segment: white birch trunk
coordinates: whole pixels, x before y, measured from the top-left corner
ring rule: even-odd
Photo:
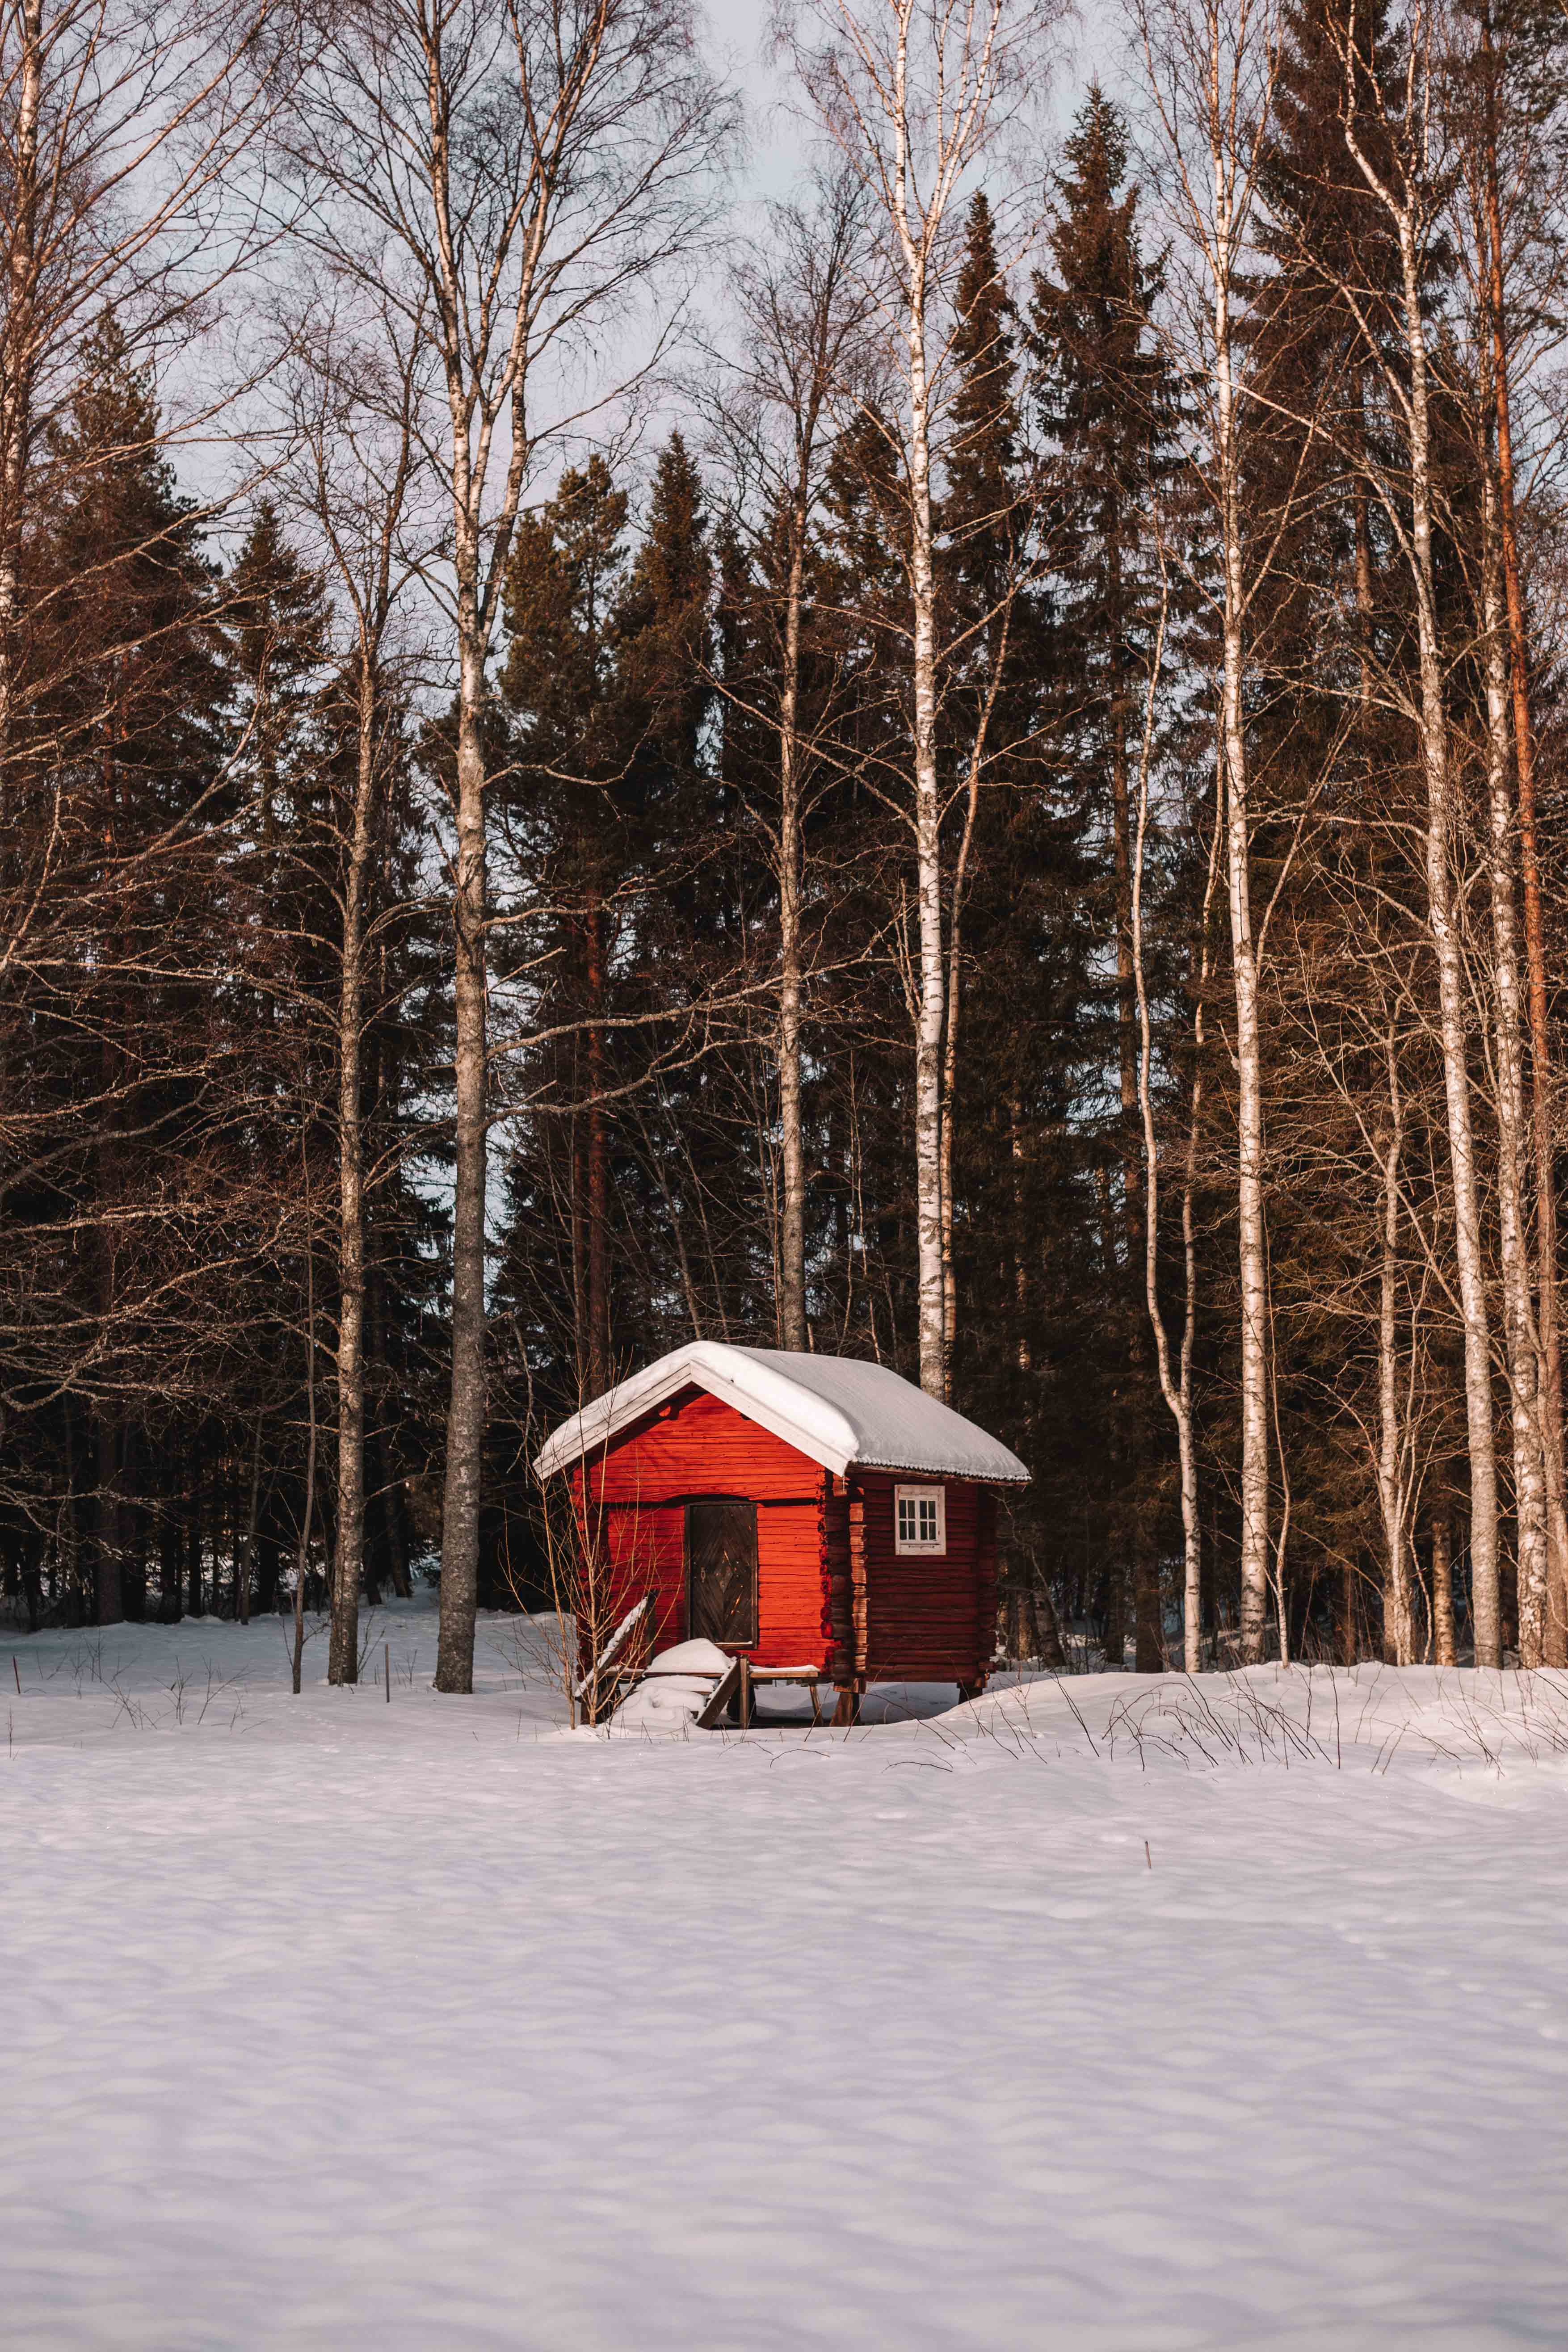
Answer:
[[[1400,1173],[1404,1130],[1404,1105],[1399,1085],[1393,1034],[1385,1040],[1389,1108],[1378,1159],[1382,1192],[1378,1358],[1379,1421],[1376,1478],[1384,1550],[1384,1647],[1399,1667],[1414,1664],[1411,1601],[1403,1472],[1404,1435],[1399,1394],[1397,1331]]]
[[[358,1681],[358,1597],[363,1570],[365,1244],[361,1103],[365,900],[372,850],[372,825],[375,772],[376,679],[362,646],[359,667],[355,793],[353,830],[344,880],[342,954],[339,1016],[339,1272],[337,1546],[329,1664],[329,1682],[342,1684]]]
[[[915,1110],[919,1361],[921,1387],[940,1399],[945,1389],[942,1225],[941,1064],[945,1007],[936,727],[936,621],[931,480],[930,420],[925,344],[926,269],[922,254],[910,278],[909,331],[910,572],[912,616],[914,817],[919,934],[919,984],[916,1024]]]
[[[1534,1135],[1537,1407],[1546,1496],[1549,1554],[1542,1655],[1548,1665],[1568,1665],[1568,1515],[1563,1488],[1561,1346],[1558,1327],[1555,1154],[1549,1003],[1542,936],[1541,880],[1537,837],[1534,729],[1531,722],[1528,640],[1517,536],[1506,278],[1508,257],[1500,192],[1496,63],[1489,11],[1479,16],[1484,81],[1492,92],[1480,116],[1482,161],[1480,205],[1485,306],[1490,331],[1500,551],[1509,633],[1509,662],[1524,937]]]
[[[921,1385],[934,1397],[942,1395],[945,1360],[942,1163],[942,1067],[945,1000],[937,741],[938,656],[932,514],[933,398],[931,306],[948,213],[987,155],[999,97],[1012,98],[1047,67],[1045,36],[1058,16],[1057,0],[972,0],[956,10],[942,0],[802,0],[777,19],[826,126],[889,231],[896,296],[879,281],[872,295],[896,341],[905,400],[912,680],[912,823],[916,865],[919,971],[910,990],[915,1034],[915,1158],[918,1249],[918,1337]]]
[[[1452,1666],[1457,1659],[1452,1580],[1452,1531],[1446,1507],[1434,1517],[1431,1534],[1431,1570],[1434,1656],[1436,1664]]]
[[[1468,1059],[1465,978],[1450,866],[1453,813],[1447,726],[1433,567],[1427,352],[1414,227],[1407,207],[1398,217],[1406,346],[1410,362],[1409,404],[1411,532],[1418,631],[1421,749],[1427,796],[1426,861],[1429,917],[1437,967],[1445,1093],[1454,1200],[1455,1244],[1464,1333],[1465,1387],[1469,1466],[1472,1597],[1477,1664],[1501,1665],[1497,1496],[1489,1319],[1486,1293]]]
[[[935,6],[925,22],[930,92],[917,96],[921,79],[911,57],[915,0],[895,0],[888,48],[868,78],[865,105],[854,108],[860,136],[878,160],[870,179],[879,188],[902,262],[902,340],[908,413],[909,576],[911,611],[913,826],[916,864],[919,972],[914,991],[918,1339],[921,1387],[938,1399],[945,1395],[949,1333],[944,1310],[942,1143],[942,1055],[946,1009],[937,749],[937,620],[932,511],[932,390],[928,335],[932,272],[946,215],[967,165],[984,150],[986,120],[1001,68],[1003,0],[958,13]],[[839,0],[837,8],[851,44],[865,64],[875,49],[862,17]],[[930,107],[923,174],[911,145],[916,121]],[[884,130],[876,128],[872,105],[884,116]]]
[[[1531,1307],[1531,1286],[1522,1197],[1526,1129],[1521,1048],[1521,984],[1514,895],[1514,827],[1510,771],[1511,720],[1495,487],[1489,462],[1483,462],[1483,614],[1488,730],[1487,758],[1493,953],[1493,1006],[1499,1149],[1498,1185],[1507,1357],[1510,1395],[1517,1537],[1519,1643],[1521,1666],[1535,1667],[1542,1662],[1547,1571],[1546,1478],[1540,1420],[1541,1372]]]
[[[981,776],[986,743],[1005,664],[1011,632],[1011,585],[989,650],[987,687],[970,751],[964,823],[953,870],[947,953],[948,963],[941,1097],[941,1166],[943,1359],[942,1398],[952,1401],[952,1358],[957,1326],[957,1291],[953,1244],[953,1163],[962,968],[963,911],[977,818]]]
[[[780,1228],[779,1339],[784,1349],[804,1350],[807,1344],[805,1256],[805,1175],[801,1112],[801,1024],[802,993],[800,929],[802,845],[798,723],[800,648],[807,514],[803,485],[794,505],[784,632],[784,666],[780,712],[780,768],[781,799],[779,849],[780,930],[779,1074],[782,1197]]]
[[[1450,863],[1454,813],[1443,655],[1438,628],[1432,540],[1429,369],[1417,236],[1417,187],[1425,171],[1426,94],[1419,89],[1421,26],[1412,26],[1406,87],[1413,149],[1398,159],[1402,184],[1383,178],[1362,149],[1355,131],[1358,59],[1352,42],[1341,47],[1347,79],[1342,121],[1347,146],[1369,188],[1384,205],[1398,242],[1407,382],[1387,378],[1406,425],[1409,462],[1407,527],[1397,499],[1380,482],[1380,494],[1407,552],[1416,613],[1420,693],[1415,717],[1426,792],[1426,863],[1428,916],[1438,977],[1440,1031],[1454,1209],[1455,1247],[1464,1339],[1464,1369],[1470,1492],[1470,1549],[1476,1663],[1492,1668],[1501,1664],[1497,1486],[1490,1347],[1468,1059],[1466,976]]]
[[[1203,1004],[1208,972],[1207,929],[1219,848],[1218,810],[1203,908],[1201,953],[1194,1019],[1194,1066],[1183,1198],[1183,1220],[1185,1292],[1179,1376],[1173,1378],[1169,1343],[1157,1294],[1159,1163],[1150,1085],[1152,1039],[1143,952],[1142,894],[1154,701],[1163,654],[1166,614],[1163,598],[1139,771],[1137,816],[1131,880],[1130,947],[1139,1024],[1136,1088],[1142,1129],[1144,1177],[1144,1288],[1163,1398],[1177,1427],[1184,1542],[1184,1668],[1190,1675],[1201,1669],[1201,1543],[1191,1375],[1195,1331],[1196,1276],[1194,1195],[1202,1093]]]
[[[1268,1583],[1268,1402],[1267,1258],[1263,1189],[1263,1135],[1258,971],[1251,910],[1250,827],[1244,710],[1244,593],[1238,440],[1229,290],[1237,258],[1223,149],[1214,150],[1215,204],[1214,310],[1216,446],[1224,580],[1221,721],[1232,963],[1237,1029],[1238,1267],[1241,1310],[1241,1656],[1243,1664],[1259,1663],[1264,1655]]]
[[[32,416],[32,383],[37,362],[34,335],[37,260],[38,131],[42,85],[42,0],[25,0],[20,14],[22,55],[16,82],[16,119],[12,140],[5,320],[0,341],[0,785],[3,789],[13,720],[15,650],[18,611],[21,524]]]
[[[454,1192],[451,1320],[452,1366],[447,1424],[437,1688],[444,1692],[470,1693],[477,1595],[481,1475],[487,1400],[485,1268],[487,1145],[486,831],[480,717],[484,674],[484,647],[473,599],[466,599],[459,623],[462,633],[458,748],[457,856],[454,879],[456,1165]]]

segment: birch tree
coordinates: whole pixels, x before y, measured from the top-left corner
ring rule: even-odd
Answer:
[[[1510,299],[1532,245],[1552,248],[1546,285],[1561,290],[1563,186],[1562,145],[1542,139],[1554,114],[1561,135],[1561,23],[1553,38],[1539,13],[1481,0],[1466,165],[1479,218],[1482,321],[1490,342],[1490,388],[1495,423],[1495,528],[1507,623],[1507,700],[1514,756],[1514,826],[1523,906],[1535,1197],[1535,1393],[1549,1525],[1549,1583],[1542,1611],[1542,1655],[1550,1665],[1568,1665],[1568,1513],[1563,1488],[1563,1378],[1556,1295],[1556,1123],[1552,1091],[1554,1050],[1547,1011],[1547,974],[1535,787],[1535,719],[1531,709],[1531,656],[1519,544],[1519,499],[1514,483],[1514,381],[1527,357]],[[1525,315],[1550,316],[1546,287],[1525,287]],[[1487,630],[1495,669],[1495,627]],[[1496,698],[1493,677],[1488,669],[1488,698]],[[1494,797],[1493,829],[1503,809]]]
[[[1515,457],[1515,380],[1531,374],[1532,336],[1554,340],[1563,270],[1563,31],[1536,11],[1486,0],[1455,25],[1448,85],[1460,133],[1468,238],[1461,241],[1479,331],[1480,388],[1490,414],[1479,455],[1486,499],[1483,591],[1500,1090],[1503,1175],[1519,1206],[1507,1209],[1520,1239],[1505,1229],[1508,1329],[1514,1356],[1528,1335],[1535,1363],[1513,1370],[1517,1486],[1521,1450],[1538,1453],[1545,1497],[1548,1561],[1537,1569],[1534,1531],[1520,1530],[1531,1605],[1520,1624],[1549,1664],[1568,1664],[1568,1513],[1564,1503],[1561,1353],[1558,1315],[1552,1037],[1549,1022],[1530,649],[1519,536]],[[1529,1035],[1530,1118],[1524,1112],[1516,893],[1522,898],[1524,1018]],[[1535,1240],[1533,1303],[1523,1198],[1526,1166],[1533,1171]],[[1533,1408],[1534,1440],[1523,1426],[1524,1405]],[[1535,1590],[1545,1580],[1536,1624]]]
[[[486,1419],[486,1202],[489,1101],[485,712],[489,669],[518,513],[530,485],[591,412],[604,415],[646,373],[661,337],[637,316],[642,289],[690,249],[711,198],[733,113],[698,60],[689,0],[527,0],[499,13],[478,0],[354,0],[328,17],[289,141],[300,205],[295,234],[391,292],[406,334],[433,341],[441,392],[420,425],[447,511],[446,565],[427,574],[448,616],[455,694],[451,850],[455,1126],[451,1334],[437,1688],[470,1691]],[[605,350],[636,353],[629,364],[602,363]]]
[[[1548,1559],[1546,1455],[1542,1418],[1551,1375],[1542,1362],[1532,1305],[1524,1184],[1528,1133],[1524,1105],[1520,971],[1515,902],[1514,814],[1510,787],[1508,658],[1502,606],[1498,488],[1484,431],[1479,454],[1482,494],[1481,632],[1486,720],[1484,759],[1489,833],[1494,1095],[1499,1146],[1497,1177],[1506,1358],[1510,1392],[1517,1539],[1517,1603],[1521,1662],[1532,1668],[1543,1661]]]
[[[354,327],[314,307],[294,334],[289,421],[296,453],[283,477],[293,507],[310,530],[325,560],[347,631],[342,686],[352,703],[353,780],[341,822],[336,892],[341,926],[336,1034],[338,1181],[337,1484],[329,1678],[335,1685],[358,1679],[358,1597],[364,1570],[366,1208],[363,1053],[368,981],[379,927],[372,889],[379,844],[378,803],[401,712],[393,686],[398,615],[422,552],[405,528],[417,507],[422,455],[416,433],[430,352],[422,335],[400,336],[383,306],[380,336],[374,317]]]
[[[1472,1596],[1477,1664],[1501,1664],[1497,1485],[1490,1331],[1468,1058],[1468,992],[1454,869],[1457,817],[1445,667],[1435,570],[1432,378],[1426,303],[1427,249],[1440,220],[1442,130],[1434,113],[1433,22],[1424,0],[1408,8],[1402,26],[1403,61],[1390,106],[1351,2],[1334,29],[1344,74],[1342,121],[1349,158],[1385,215],[1400,259],[1395,320],[1402,349],[1398,367],[1357,289],[1342,287],[1382,383],[1403,459],[1397,478],[1369,456],[1370,480],[1407,570],[1417,623],[1418,691],[1413,710],[1426,789],[1425,871],[1427,920],[1437,976],[1458,1283],[1463,1325],[1466,1412],[1469,1471]],[[1375,157],[1365,130],[1369,117],[1377,125],[1379,152]]]
[[[1245,705],[1247,614],[1268,559],[1249,547],[1244,510],[1242,446],[1246,427],[1237,337],[1237,280],[1249,255],[1261,152],[1268,130],[1279,56],[1280,17],[1274,0],[1133,0],[1133,23],[1179,220],[1198,271],[1190,320],[1197,348],[1192,356],[1208,411],[1208,472],[1218,537],[1222,655],[1218,702],[1237,1089],[1237,1184],[1241,1386],[1241,1654],[1244,1664],[1263,1656],[1269,1580],[1269,1419],[1268,1267],[1264,1190],[1264,1100],[1259,1028],[1259,978],[1252,891],[1253,814]]]
[[[804,833],[814,758],[809,722],[802,708],[802,671],[810,542],[830,433],[847,394],[867,310],[860,256],[862,200],[856,177],[845,171],[820,184],[810,205],[773,206],[763,236],[737,274],[732,296],[741,352],[735,367],[724,371],[714,426],[736,478],[742,513],[754,516],[756,558],[772,576],[777,709],[751,715],[776,731],[778,798],[768,829],[778,893],[777,1070],[780,1181],[777,1333],[783,1348],[804,1350],[808,1340],[805,1270],[806,1167],[802,1115],[802,1035],[805,1003]]]
[[[1159,1155],[1151,1083],[1152,1040],[1144,948],[1143,879],[1157,702],[1168,617],[1168,584],[1163,560],[1161,609],[1146,690],[1144,725],[1137,765],[1134,835],[1131,855],[1129,943],[1139,1023],[1136,1083],[1144,1158],[1144,1299],[1153,1338],[1161,1391],[1177,1433],[1184,1554],[1183,1605],[1184,1672],[1196,1674],[1202,1664],[1201,1538],[1193,1381],[1197,1297],[1194,1196],[1202,1108],[1205,1003],[1209,977],[1210,910],[1217,876],[1221,831],[1216,814],[1198,929],[1192,992],[1194,1005],[1193,1068],[1182,1192],[1184,1308],[1178,1360],[1174,1369],[1158,1286]]]
[[[898,410],[873,421],[898,440],[907,534],[900,554],[907,579],[911,698],[910,824],[914,851],[916,898],[914,1119],[919,1370],[922,1388],[940,1398],[945,1391],[942,1080],[947,998],[942,847],[943,796],[939,767],[940,641],[934,512],[945,407],[951,399],[952,299],[947,284],[968,192],[1026,95],[1042,85],[1049,60],[1048,37],[1062,12],[1052,0],[812,0],[782,26],[807,97],[864,190],[882,268],[875,295]]]

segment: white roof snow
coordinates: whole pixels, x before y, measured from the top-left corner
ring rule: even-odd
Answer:
[[[539,1476],[569,1467],[685,1388],[698,1386],[838,1475],[854,1466],[901,1470],[986,1482],[1026,1483],[1031,1475],[1011,1449],[883,1365],[841,1357],[696,1341],[672,1351],[599,1397],[552,1433],[534,1461]]]

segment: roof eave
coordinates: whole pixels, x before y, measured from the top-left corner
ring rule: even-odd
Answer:
[[[857,1462],[854,1454],[832,1446],[710,1368],[683,1361],[660,1380],[626,1396],[619,1410],[615,1402],[589,1433],[582,1424],[596,1409],[591,1406],[548,1438],[533,1462],[534,1475],[542,1479],[602,1454],[634,1423],[685,1388],[696,1388],[726,1404],[821,1466],[841,1476]],[[574,1442],[563,1444],[570,1432]]]
[[[1033,1474],[1021,1465],[1013,1472],[998,1470],[977,1471],[971,1468],[913,1464],[878,1459],[864,1455],[857,1458],[852,1466],[858,1470],[924,1478],[937,1478],[974,1485],[1001,1485],[1021,1486],[1032,1483]]]

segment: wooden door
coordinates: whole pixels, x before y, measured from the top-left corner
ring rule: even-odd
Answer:
[[[686,1532],[689,1639],[704,1638],[731,1649],[752,1647],[759,1639],[756,1505],[747,1498],[712,1497],[687,1504]]]

